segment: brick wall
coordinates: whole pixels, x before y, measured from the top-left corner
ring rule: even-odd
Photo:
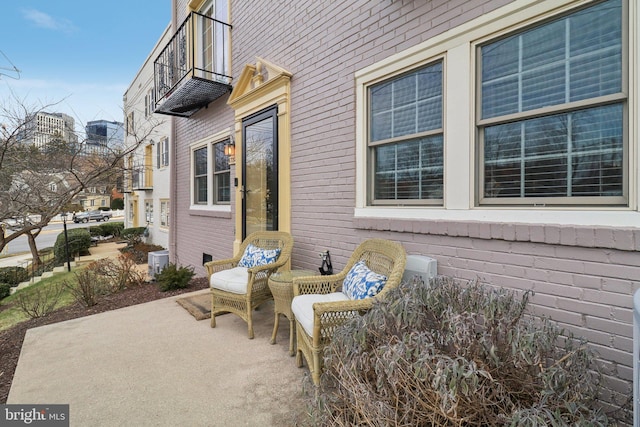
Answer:
[[[236,80],[245,64],[254,64],[259,56],[292,72],[291,141],[292,233],[296,241],[291,264],[299,268],[317,268],[320,264],[319,251],[330,249],[335,270],[339,270],[359,242],[372,236],[401,241],[409,253],[427,254],[438,260],[439,273],[469,279],[477,278],[492,285],[535,290],[532,306],[536,313],[547,315],[592,342],[606,366],[611,393],[605,400],[619,402],[631,394],[632,294],[637,287],[640,274],[640,230],[467,222],[414,221],[354,219],[355,193],[355,103],[354,72],[422,42],[453,27],[506,4],[511,1],[422,0],[410,1],[367,0],[343,2],[304,0],[259,3],[232,0],[232,73]],[[223,97],[189,119],[177,119],[177,212],[173,213],[177,222],[176,254],[181,263],[197,265],[196,273],[205,274],[200,265],[202,252],[207,252],[218,258],[230,256],[234,234],[234,216],[204,216],[189,210],[189,143],[233,125],[233,113]],[[178,0],[178,12],[184,13],[186,0]]]

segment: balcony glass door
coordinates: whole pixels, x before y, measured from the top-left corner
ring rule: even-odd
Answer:
[[[200,43],[201,49],[201,69],[201,74],[199,76],[209,80],[217,80],[218,76],[231,74],[227,71],[226,58],[226,52],[228,41],[228,27],[219,23],[226,23],[228,20],[227,0],[208,0],[203,6],[199,12],[205,17],[200,17],[201,37]]]
[[[243,138],[242,157],[242,194],[243,198],[242,209],[243,239],[249,234],[255,231],[278,230],[278,180],[277,149],[278,145],[277,136],[277,107],[273,106],[243,120],[242,133]]]

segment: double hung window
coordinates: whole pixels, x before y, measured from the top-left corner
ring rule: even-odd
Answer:
[[[389,80],[373,85],[369,89],[369,124],[368,141],[370,165],[369,190],[369,199],[371,204],[442,204],[443,194],[443,67],[442,60]]]
[[[168,166],[169,162],[169,138],[164,138],[157,144],[156,158],[157,169]]]
[[[208,147],[205,146],[194,151],[193,155],[194,169],[194,204],[208,204]]]
[[[229,140],[225,140],[220,142],[198,146],[192,150],[193,174],[193,205],[209,205],[228,204],[230,201],[230,168],[228,158],[224,153],[224,146]]]
[[[479,116],[478,123],[480,180],[478,190],[480,204],[541,205],[627,205],[628,158],[625,136],[625,116],[627,108],[625,62],[625,27],[622,0],[608,0],[479,46]]]

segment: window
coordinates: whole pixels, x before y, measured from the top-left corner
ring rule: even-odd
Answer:
[[[626,205],[627,153],[625,138],[626,78],[624,71],[622,5],[621,0],[608,0],[479,47],[479,113],[480,163],[479,202],[483,204],[596,205]]]
[[[369,90],[369,150],[371,169],[370,200],[372,204],[404,204],[408,201],[424,204],[441,204],[443,197],[443,122],[442,118],[443,90],[443,65],[441,61],[384,82],[371,86]]]
[[[216,79],[220,75],[230,75],[227,58],[229,49],[229,31],[227,25],[222,25],[217,22],[228,23],[228,4],[227,0],[208,0],[203,3],[198,12],[206,17],[200,19],[201,24],[199,46],[201,46],[201,60],[202,68],[205,72],[204,77],[208,79]]]
[[[194,151],[194,204],[208,204],[208,178],[207,173],[208,153],[207,146]]]
[[[215,152],[214,167],[214,179],[215,199],[214,203],[230,202],[230,168],[228,158],[224,153],[224,145],[230,141],[228,141],[221,142],[214,145]]]
[[[152,224],[154,223],[153,212],[153,200],[145,200],[145,219],[147,224]]]
[[[170,207],[168,199],[161,199],[160,202],[160,226],[163,227],[169,227],[169,211]]]
[[[229,205],[231,188],[230,183],[230,169],[228,157],[224,153],[224,145],[228,143],[229,139],[219,140],[212,142],[208,141],[199,141],[196,145],[192,147],[192,172],[193,176],[192,193],[192,204],[208,206],[215,205]],[[228,132],[221,133],[228,135]]]
[[[640,93],[636,75],[640,60],[634,53],[633,37],[640,23],[635,4],[627,0],[557,0],[553,2],[519,0],[491,11],[355,72],[356,94],[355,197],[354,217],[368,219],[360,224],[384,228],[389,219],[512,222],[535,224],[593,224],[616,227],[628,216],[637,217],[640,194],[638,143],[638,104],[633,97]],[[427,100],[411,93],[410,101],[393,99],[404,79],[440,63],[442,68],[442,129],[409,127],[411,122],[424,123],[418,114],[404,122],[401,109]],[[423,195],[418,190],[418,171],[425,167],[416,139],[441,137],[443,142],[442,200],[433,199],[435,184]]]
[[[157,144],[156,158],[157,168],[159,169],[162,167],[168,166],[169,162],[169,142],[168,138],[165,138]]]
[[[147,91],[147,93],[145,96],[145,118],[147,118],[151,116],[154,112],[155,107],[154,92],[153,88],[152,88]]]
[[[126,126],[127,135],[132,135],[135,133],[134,118],[134,111],[132,111],[127,115]]]

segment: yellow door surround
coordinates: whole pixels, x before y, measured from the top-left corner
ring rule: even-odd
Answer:
[[[242,159],[242,119],[273,105],[277,105],[278,125],[278,180],[279,184],[278,193],[278,227],[280,231],[291,232],[291,198],[290,165],[291,141],[290,132],[290,80],[293,74],[261,58],[256,58],[256,63],[252,65],[246,64],[227,102],[235,111],[234,127],[236,146],[235,155]],[[234,250],[238,247],[242,240],[242,218],[236,215]],[[242,212],[242,199],[239,190],[244,183],[239,182],[235,190],[236,212]],[[236,162],[235,175],[240,182],[242,175],[242,162]]]

